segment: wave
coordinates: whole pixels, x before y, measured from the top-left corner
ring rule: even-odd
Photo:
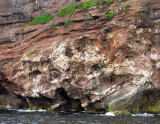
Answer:
[[[7,105],[8,106],[3,109],[8,110],[13,110],[19,112],[46,112],[46,110],[40,109],[36,110],[24,109],[15,109],[11,106]]]
[[[7,110],[11,110],[19,112],[47,112],[47,110],[40,109],[36,110],[24,109],[15,109],[11,106],[7,105],[8,106],[3,109]],[[143,113],[139,114],[141,113],[137,114],[132,114],[132,116],[138,117],[136,116],[145,117],[149,117],[158,116],[156,115],[160,116],[160,114],[155,114]],[[105,116],[117,116],[115,114],[111,112],[108,112],[104,114],[96,114],[94,115]],[[79,113],[86,113],[83,111],[79,111],[81,112],[78,112]],[[75,112],[77,113],[77,112],[77,111],[72,111],[70,111],[74,113]],[[59,111],[61,112],[65,112],[68,113],[66,111]]]
[[[148,117],[152,117],[156,115],[154,114],[145,113],[141,114],[132,114],[132,116],[139,116]]]
[[[24,109],[20,109],[16,111],[21,112],[46,112],[46,110],[40,109],[36,110]]]
[[[106,116],[115,116],[115,114],[110,112],[105,113]]]
[[[8,109],[13,109],[13,107],[9,105],[6,105],[8,106],[4,108],[6,109],[10,110]]]

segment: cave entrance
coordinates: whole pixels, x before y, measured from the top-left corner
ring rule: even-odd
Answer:
[[[84,111],[84,108],[81,107],[81,103],[80,100],[76,100],[72,98],[70,98],[67,94],[67,93],[64,88],[58,88],[56,91],[55,97],[55,101],[58,103],[65,103],[63,104],[55,110],[62,111]]]
[[[60,101],[58,100],[62,101],[70,99],[69,98],[66,91],[64,91],[66,90],[62,88],[58,88],[57,90],[56,88],[56,93],[55,98],[56,96],[56,101]]]

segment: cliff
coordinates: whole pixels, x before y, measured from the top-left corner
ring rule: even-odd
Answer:
[[[160,60],[160,0],[122,0],[118,1],[107,0],[103,2],[91,0],[82,4],[72,0],[63,1],[51,0],[30,0],[26,1],[20,0],[0,0],[0,89],[0,103],[3,107],[8,104],[16,108],[30,107],[30,109],[36,109],[41,108],[51,110],[73,110],[91,112],[104,112],[109,111],[117,113],[144,112],[149,112],[160,113]],[[46,21],[47,17],[50,20]]]

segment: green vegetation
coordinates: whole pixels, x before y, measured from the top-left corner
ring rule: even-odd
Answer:
[[[132,6],[130,5],[126,5],[125,8],[126,9],[130,8]]]
[[[28,25],[28,23],[24,23],[26,24],[22,24],[22,27],[24,27]]]
[[[40,41],[34,41],[32,42],[38,43]]]
[[[129,0],[119,0],[119,2],[127,2]]]
[[[99,8],[104,2],[105,1],[101,1],[97,3],[97,8]]]
[[[67,24],[71,23],[71,20],[67,20],[65,23],[65,25],[69,25]]]
[[[61,10],[60,12],[55,15],[60,16],[65,16],[69,14],[72,15],[77,7],[80,7],[84,10],[88,10],[90,7],[95,6],[98,4],[94,1],[96,0],[90,0],[90,1],[85,3],[81,2],[67,7],[62,9]],[[24,27],[28,25],[44,24],[45,24],[47,23],[55,17],[56,16],[51,16],[47,14],[42,14],[44,15],[39,16],[38,15],[35,19],[28,23],[23,24],[22,27]],[[51,28],[51,29],[55,27],[54,26],[52,27]]]
[[[24,27],[28,25],[32,25],[41,24],[46,24],[47,23],[54,18],[54,16],[46,15],[48,14],[44,14],[40,16],[37,16],[35,19],[28,23],[23,24],[22,27]]]
[[[130,5],[127,5],[123,7],[119,9],[118,8],[118,12],[124,11],[125,10],[131,7]]]
[[[109,9],[104,13],[109,14],[111,10],[111,9]]]
[[[27,52],[27,56],[30,56],[36,53],[38,51],[34,50],[32,51],[28,53]]]
[[[64,16],[69,15],[67,14],[71,15],[73,14],[76,8],[81,7],[84,11],[85,9],[85,11],[89,9],[90,7],[95,6],[99,7],[101,5],[105,2],[109,4],[115,3],[114,2],[114,0],[102,0],[98,2],[97,2],[94,0],[90,0],[90,1],[85,3],[81,2],[75,4],[62,9],[61,10],[60,12],[55,15],[58,16],[62,16],[60,17]],[[42,14],[44,15],[39,16],[38,15],[35,19],[28,23],[22,25],[22,27],[24,27],[28,25],[44,24],[48,23],[51,20],[56,16],[51,16],[47,14]],[[111,19],[112,18],[117,14],[115,12],[111,13],[110,12],[111,10],[110,9],[106,11],[106,17]],[[123,7],[118,10],[118,12],[122,11],[129,7],[129,5],[128,5],[124,7]],[[65,23],[65,25],[69,24],[70,22],[68,19]],[[127,0],[119,0],[119,2],[125,2],[129,0]],[[48,29],[51,29],[57,26],[55,25],[52,26]]]
[[[75,5],[72,5],[66,8],[63,8],[58,14],[57,12],[57,16],[64,16],[69,14],[72,15],[75,10],[75,9],[77,6],[77,4],[73,4]]]
[[[29,110],[35,110],[42,109],[46,109],[47,111],[48,107],[49,106],[44,107],[46,106],[42,106],[38,107],[40,106],[35,106],[29,105]]]
[[[50,30],[56,27],[58,25],[54,25],[50,27],[49,30]]]
[[[106,12],[106,16],[108,19],[112,19],[116,14],[127,9],[131,7],[130,5],[127,5],[119,9],[117,10],[119,11],[115,11],[112,13],[109,12],[112,10],[108,9]]]
[[[89,2],[85,3],[81,2],[70,6],[66,8],[63,8],[58,14],[57,12],[57,16],[65,16],[69,14],[72,15],[77,7],[82,7],[83,10],[88,10],[90,7],[95,6],[98,4],[94,1],[96,0],[90,0]]]
[[[94,1],[96,0],[90,0],[89,2],[85,3],[81,2],[80,5],[81,6],[83,10],[88,10],[90,7],[95,6],[98,4]]]
[[[99,8],[103,3],[107,3],[109,5],[115,2],[113,1],[115,0],[102,0],[98,2],[97,3],[97,8]]]
[[[114,3],[114,0],[104,0],[109,4],[110,4]]]
[[[114,12],[110,14],[110,13],[106,15],[107,18],[112,19],[116,14],[115,10]]]
[[[46,15],[48,14],[44,14],[40,16],[38,16],[33,20],[30,22],[28,23],[31,25],[42,24],[46,24],[47,23],[54,18],[54,16]]]
[[[0,105],[0,109],[3,108],[7,107],[7,105],[1,104]]]

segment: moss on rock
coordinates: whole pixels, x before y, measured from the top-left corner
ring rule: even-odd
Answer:
[[[30,104],[29,109],[32,110],[40,110],[38,109],[48,110],[49,107],[48,106],[44,107],[43,105],[43,107],[39,106],[31,106]]]
[[[137,93],[135,98],[135,96],[130,98],[125,99],[127,100],[122,99],[118,101],[109,103],[108,106],[108,107],[107,111],[112,112],[115,114],[120,115],[130,115],[132,113],[152,113],[156,114],[160,113],[160,99],[158,91],[144,91],[146,92],[142,92],[138,94]]]
[[[6,104],[0,104],[0,109],[5,108],[9,105]]]

